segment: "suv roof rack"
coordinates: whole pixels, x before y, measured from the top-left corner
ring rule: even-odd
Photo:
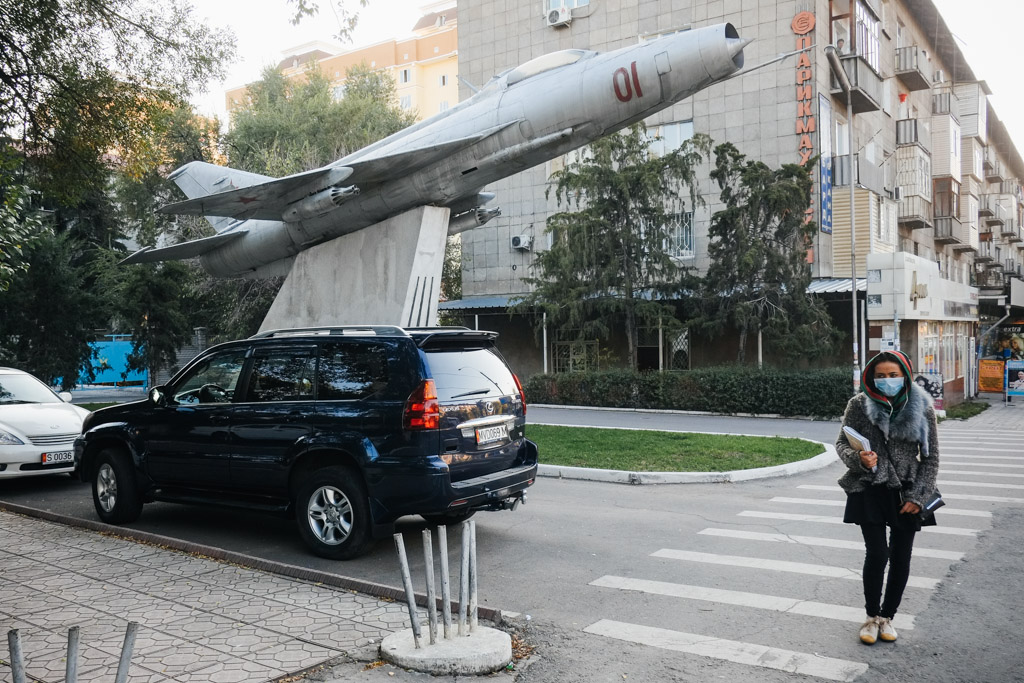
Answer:
[[[299,336],[320,335],[327,336],[331,335],[352,336],[368,335],[379,336],[396,336],[405,337],[410,336],[401,327],[388,325],[344,325],[340,326],[306,327],[302,328],[287,328],[270,330],[253,335],[250,339]]]

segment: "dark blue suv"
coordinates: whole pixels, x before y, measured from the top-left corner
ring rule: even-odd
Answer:
[[[335,559],[351,559],[366,549],[373,538],[389,535],[397,518],[414,513],[437,525],[463,521],[479,510],[515,509],[537,476],[537,447],[524,436],[526,404],[519,381],[493,346],[497,333],[457,328],[408,329],[374,326],[273,331],[210,348],[184,367],[167,385],[150,389],[148,400],[104,408],[87,417],[74,451],[81,478],[91,482],[95,508],[102,521],[117,524],[137,520],[144,503],[155,500],[220,505],[294,513],[303,539],[316,555]]]

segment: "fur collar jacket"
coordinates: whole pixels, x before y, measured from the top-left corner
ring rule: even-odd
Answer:
[[[848,469],[837,482],[848,493],[862,491],[872,485],[885,485],[891,488],[903,488],[905,500],[921,505],[935,489],[939,463],[939,451],[936,419],[931,397],[916,384],[910,383],[910,392],[907,402],[899,412],[891,416],[886,407],[873,401],[862,392],[849,400],[843,419],[843,425],[850,427],[869,439],[873,451],[878,454],[877,472],[864,468],[860,461],[859,452],[854,450],[842,429],[836,444],[837,453]]]

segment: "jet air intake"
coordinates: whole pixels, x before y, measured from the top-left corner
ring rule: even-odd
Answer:
[[[352,185],[342,187],[338,186],[333,186],[315,193],[296,202],[281,215],[285,222],[294,222],[314,218],[332,211],[360,193],[358,186]]]

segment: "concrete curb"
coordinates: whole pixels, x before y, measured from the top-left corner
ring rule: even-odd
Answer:
[[[538,465],[538,476],[615,483],[640,485],[653,484],[686,484],[727,483],[762,479],[799,474],[824,468],[838,460],[838,455],[833,445],[807,439],[801,439],[808,442],[822,445],[825,451],[819,455],[803,460],[770,467],[722,472],[635,472],[576,467],[545,465]]]
[[[779,414],[724,413],[707,411],[695,411],[664,409],[654,409],[615,407],[530,403],[529,407],[586,411],[599,411],[645,413],[660,414],[698,416],[729,417],[755,418],[762,419],[781,419],[824,422],[839,422],[842,417],[825,418],[806,416],[786,416]]]
[[[405,602],[405,591],[399,588],[275,561],[133,529],[105,524],[100,522],[64,515],[0,500],[0,509],[10,512],[116,537],[158,546],[186,553],[202,555],[216,560],[289,578],[360,593],[390,601]],[[498,624],[502,622],[502,610],[478,606],[479,619]],[[428,602],[425,594],[415,593],[416,603],[425,608]],[[453,604],[453,612],[457,611],[458,606]]]

